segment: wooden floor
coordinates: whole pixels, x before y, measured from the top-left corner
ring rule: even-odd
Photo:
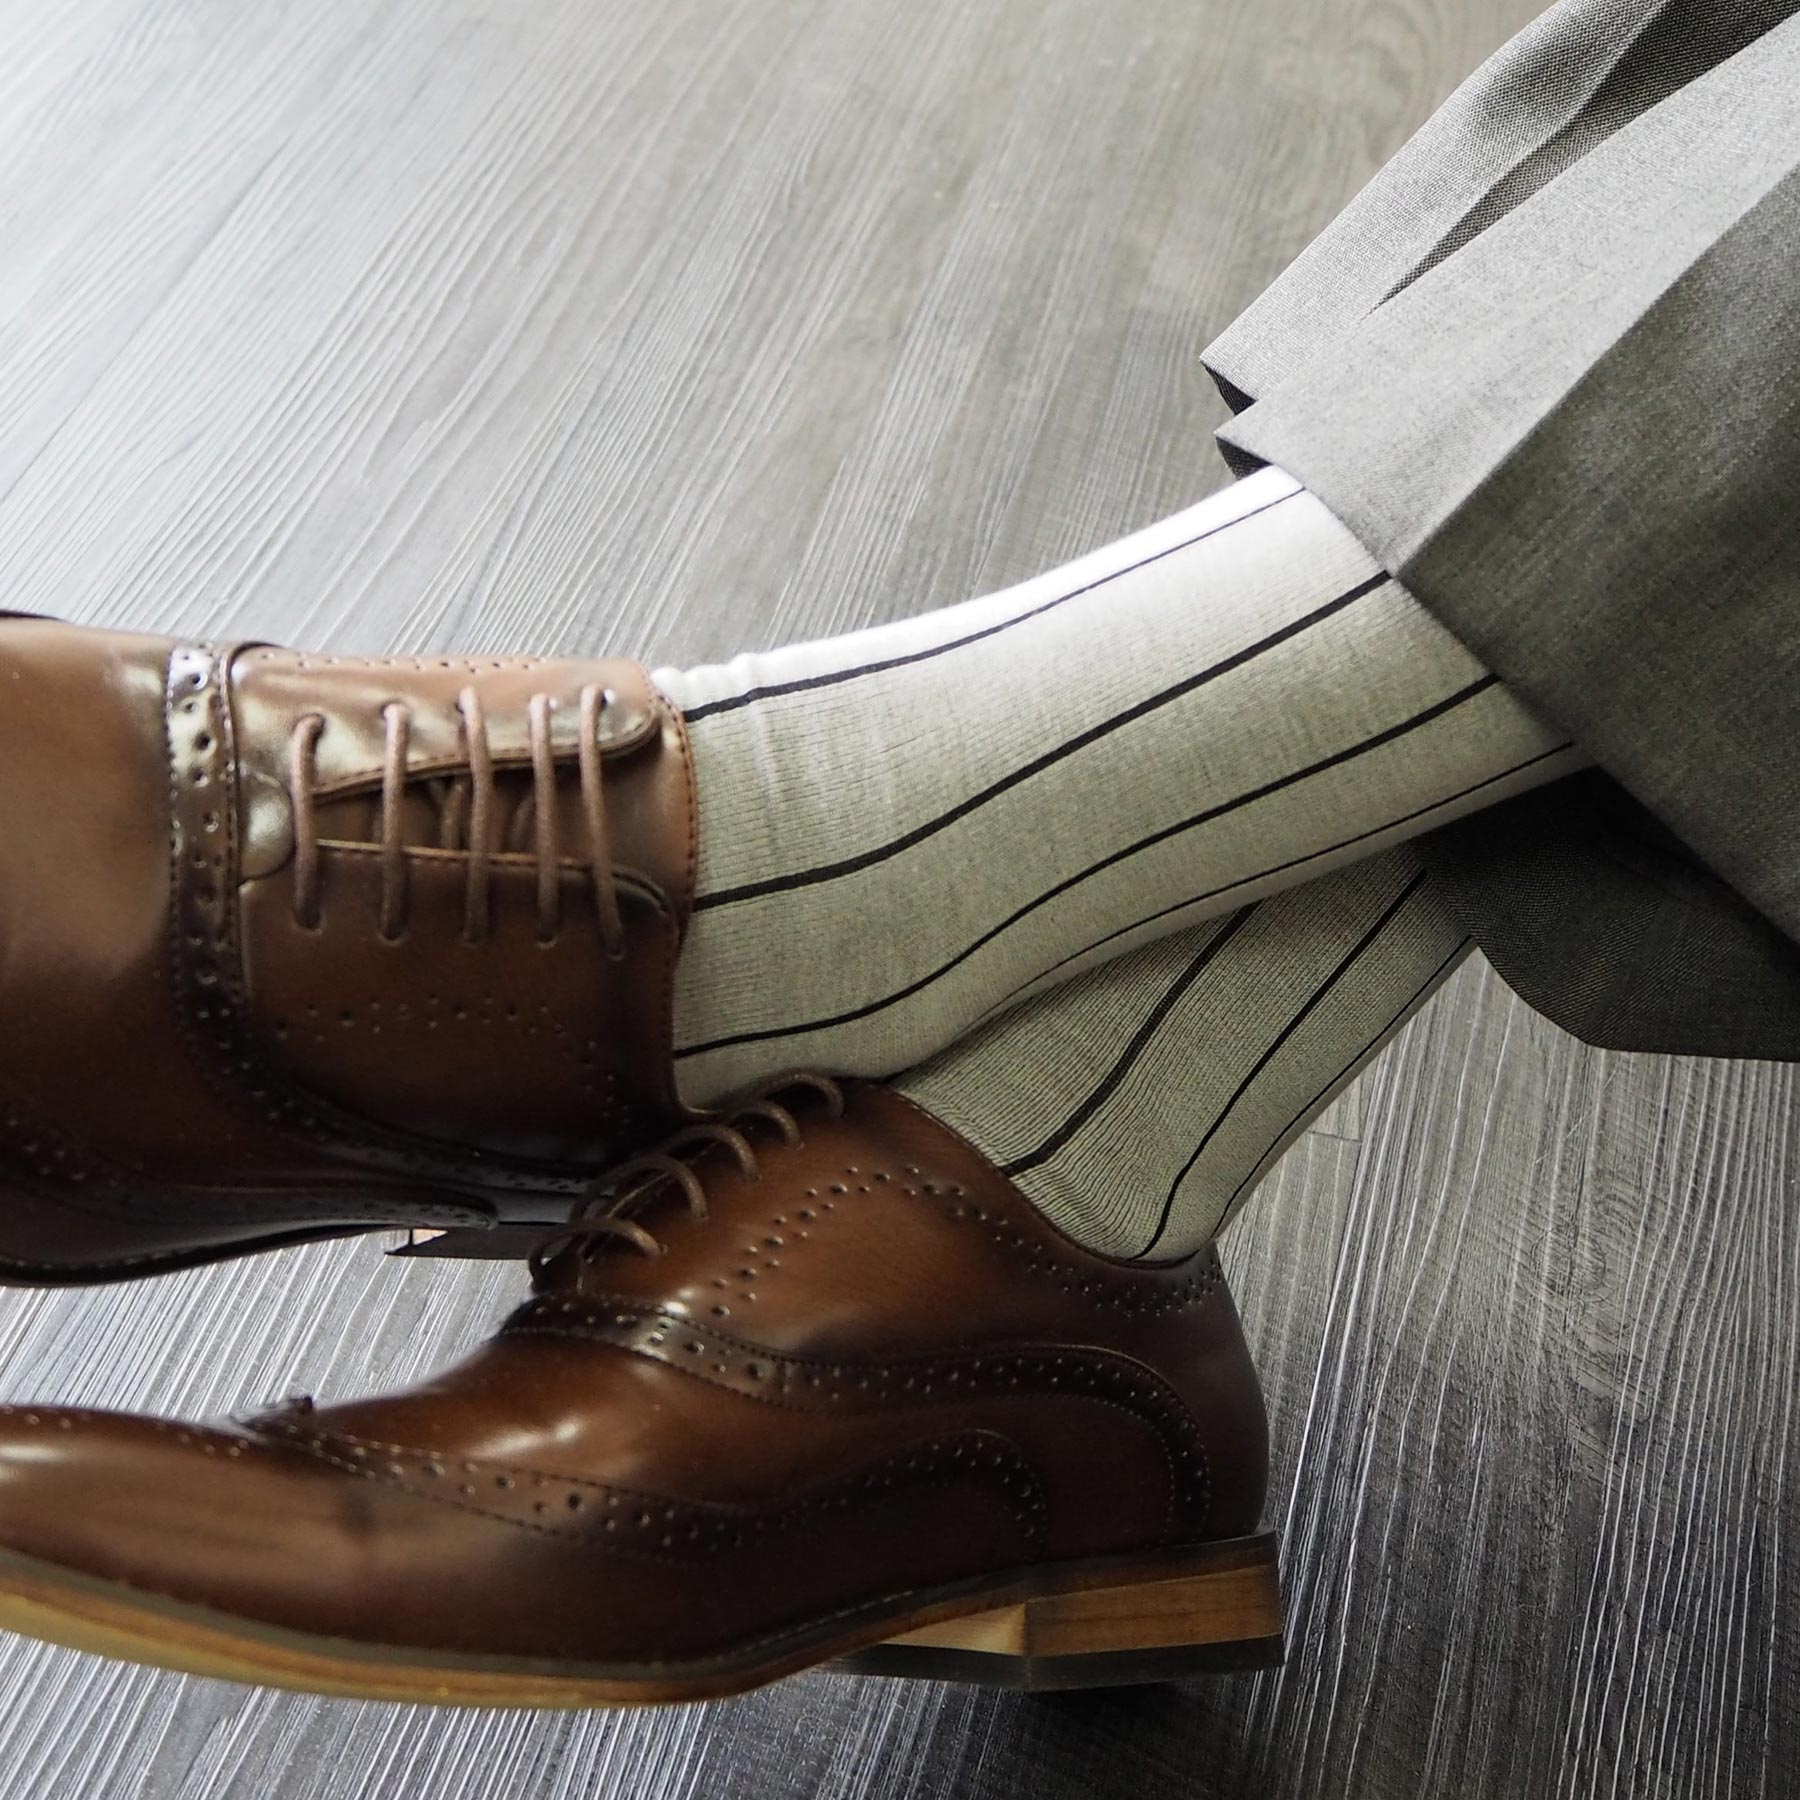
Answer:
[[[0,605],[193,633],[252,633],[334,647],[621,649],[682,661],[913,611],[1023,577],[1191,502],[1223,479],[1208,433],[1219,413],[1197,353],[1472,66],[1536,9],[1529,0],[0,0]],[[813,1676],[734,1704],[627,1716],[447,1715],[264,1695],[8,1644],[0,1649],[0,1800],[349,1796],[1001,1800],[1793,1795],[1800,1775],[1800,1574],[1792,1566],[1800,1244],[1793,1223],[1800,1131],[1789,1069],[1596,1054],[1533,1016],[1475,962],[1289,1155],[1227,1245],[1271,1398],[1293,1641],[1285,1671],[1182,1688],[1045,1700]],[[118,1291],[0,1298],[3,1395],[199,1411],[393,1383],[469,1344],[521,1286],[513,1271],[386,1264],[366,1246],[302,1251]]]

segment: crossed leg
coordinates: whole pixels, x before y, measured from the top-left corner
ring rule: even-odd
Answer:
[[[1384,852],[1433,827],[1585,765],[1584,753],[1540,720],[1376,563],[1329,511],[1279,470],[1265,470],[1165,522],[1014,590],[844,638],[658,679],[686,713],[694,748],[701,830],[696,912],[677,978],[677,1072],[688,1099],[703,1104],[798,1064],[881,1077],[931,1058],[1006,1006],[1172,933],[1205,925],[1261,943],[1269,897]],[[1258,923],[1230,923],[1247,906]]]

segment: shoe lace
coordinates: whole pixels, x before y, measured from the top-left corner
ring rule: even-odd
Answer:
[[[797,1147],[805,1140],[796,1112],[775,1097],[798,1089],[823,1099],[830,1119],[844,1116],[845,1098],[841,1085],[828,1075],[797,1070],[755,1092],[722,1119],[701,1121],[683,1127],[657,1146],[633,1156],[608,1171],[575,1206],[566,1225],[534,1247],[527,1258],[534,1288],[549,1285],[553,1264],[572,1254],[583,1267],[604,1243],[621,1242],[649,1258],[663,1255],[665,1246],[637,1218],[656,1198],[671,1191],[681,1194],[693,1219],[706,1220],[709,1211],[705,1187],[693,1161],[707,1150],[725,1149],[746,1181],[762,1179],[757,1152],[744,1128],[758,1122],[773,1126],[786,1146]]]
[[[468,859],[463,937],[473,945],[489,936],[498,793],[486,717],[478,691],[470,685],[457,697],[468,766],[467,778],[437,779],[424,785],[438,812],[438,848],[465,851]],[[523,851],[528,836],[535,862],[538,941],[552,943],[561,929],[561,871],[552,722],[557,704],[551,695],[537,694],[529,702],[532,792],[516,809],[505,831],[505,851]],[[601,714],[614,697],[612,690],[590,684],[580,691],[579,777],[590,874],[602,941],[608,956],[617,959],[625,953],[624,928],[609,847],[599,736]],[[379,929],[384,940],[396,941],[406,933],[409,915],[410,885],[402,807],[409,783],[410,707],[396,700],[383,708],[385,738],[381,788]],[[321,921],[320,840],[317,823],[317,747],[327,720],[312,712],[297,720],[289,743],[295,843],[294,917],[304,929],[317,930]]]

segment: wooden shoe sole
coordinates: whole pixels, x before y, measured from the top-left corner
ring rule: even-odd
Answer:
[[[1138,1559],[1108,1558],[1039,1568],[927,1595],[898,1596],[824,1622],[808,1622],[721,1658],[639,1665],[574,1665],[388,1648],[270,1627],[8,1553],[0,1553],[0,1628],[71,1648],[186,1673],[336,1696],[419,1703],[547,1708],[596,1708],[687,1702],[733,1695],[810,1668],[1041,1689],[1126,1685],[1280,1663],[1283,1643],[1275,1532]]]

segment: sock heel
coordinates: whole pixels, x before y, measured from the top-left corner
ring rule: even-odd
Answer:
[[[1279,1666],[1285,1655],[1276,1532],[1270,1531],[1197,1550],[1177,1570],[1125,1583],[1040,1594],[1003,1607],[921,1627],[842,1660],[837,1666],[853,1673],[957,1681],[1032,1690],[1102,1687],[1180,1680],[1192,1676]]]

